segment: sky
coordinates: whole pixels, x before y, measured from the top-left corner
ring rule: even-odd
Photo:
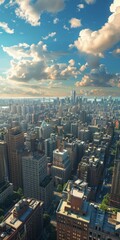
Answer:
[[[24,97],[61,96],[70,95],[71,90],[75,89],[79,95],[84,95],[101,96],[105,95],[120,96],[120,0],[9,0],[0,0],[0,97]]]

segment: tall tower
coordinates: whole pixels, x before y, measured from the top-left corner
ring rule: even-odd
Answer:
[[[111,191],[110,204],[115,207],[120,208],[120,141],[117,146],[116,154],[116,158],[115,160],[113,173],[112,184]]]
[[[72,90],[72,96],[71,97],[72,103],[75,103],[76,101],[76,91],[74,90]]]
[[[24,135],[20,128],[21,127],[17,127],[9,129],[6,137],[7,137],[8,151],[9,170],[9,174],[10,182],[12,182],[15,190],[16,190],[20,187],[22,187],[22,155],[24,147]]]
[[[0,185],[3,184],[7,179],[8,181],[8,165],[7,167],[8,162],[7,147],[7,145],[5,141],[0,141]]]
[[[22,157],[22,164],[23,182],[23,188],[25,197],[32,197],[38,199],[40,199],[40,183],[43,181],[47,174],[47,160],[46,155],[42,155],[37,152],[33,153],[33,155],[31,152],[27,153]]]

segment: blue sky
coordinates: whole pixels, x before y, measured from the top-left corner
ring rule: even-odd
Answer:
[[[120,86],[120,0],[34,0],[0,0],[0,91],[1,97],[47,96],[56,96],[68,95],[71,89],[76,89],[79,94],[89,93],[98,95],[104,92],[109,92],[118,95]]]

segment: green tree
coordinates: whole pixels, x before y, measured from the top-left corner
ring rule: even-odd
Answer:
[[[17,192],[20,196],[22,199],[23,195],[23,191],[22,188],[19,188],[17,191]]]
[[[63,188],[61,184],[58,184],[57,186],[57,190],[58,192],[62,192]]]

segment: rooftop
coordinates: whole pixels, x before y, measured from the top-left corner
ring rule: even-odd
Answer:
[[[25,223],[28,217],[30,217],[31,214],[34,210],[40,203],[39,201],[32,199],[27,199],[29,200],[23,199],[25,200],[21,200],[16,204],[15,205],[7,215],[3,223],[0,224],[0,238],[1,236],[3,240],[7,240],[21,225]],[[16,217],[14,213],[14,212],[17,213],[22,209],[19,208],[23,208],[20,206],[23,206],[24,202],[29,207],[25,208],[25,209],[19,217]],[[2,231],[2,229],[4,226],[4,231]],[[42,202],[41,203],[42,205]]]

